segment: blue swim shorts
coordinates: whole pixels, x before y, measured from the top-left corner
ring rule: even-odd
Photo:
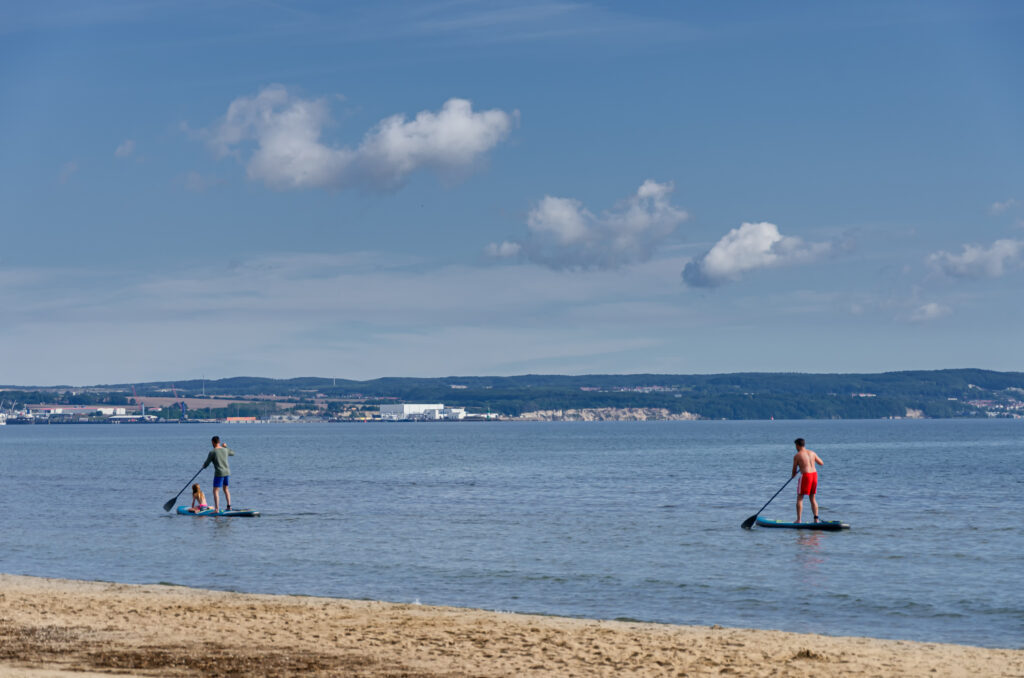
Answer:
[[[213,480],[213,488],[225,487],[229,487],[229,476],[215,476]]]

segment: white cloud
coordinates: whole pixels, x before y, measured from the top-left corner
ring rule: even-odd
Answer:
[[[117,147],[114,153],[116,157],[127,157],[133,154],[135,147],[135,140],[127,139]]]
[[[745,273],[753,270],[810,261],[829,252],[831,248],[830,243],[806,243],[800,238],[782,235],[776,225],[768,222],[744,223],[738,228],[733,229],[718,241],[709,251],[689,262],[682,271],[683,280],[690,286],[711,287],[737,280]]]
[[[1011,197],[1010,199],[1000,202],[999,201],[992,203],[989,209],[990,214],[995,215],[999,215],[1004,213],[1017,205],[1017,201]]]
[[[609,210],[597,215],[587,209],[576,199],[545,196],[530,212],[527,219],[529,235],[521,241],[505,241],[500,244],[492,243],[485,250],[493,256],[521,256],[527,260],[556,269],[610,269],[649,260],[657,247],[666,241],[680,223],[689,217],[686,212],[670,204],[669,199],[674,185],[647,180],[639,188],[636,193]]]
[[[321,140],[322,129],[330,122],[328,107],[324,99],[304,99],[290,94],[283,85],[270,85],[252,97],[240,97],[231,103],[223,120],[214,130],[205,133],[209,143],[220,154],[241,156],[249,141],[256,145],[247,163],[248,177],[277,189],[325,188],[338,190],[360,186],[382,189],[398,187],[412,172],[422,168],[434,169],[446,177],[470,170],[484,154],[506,138],[518,119],[518,110],[511,113],[496,109],[474,112],[469,100],[454,98],[446,101],[439,112],[422,111],[411,120],[400,114],[383,119],[363,137],[362,142],[355,148],[329,146]]]
[[[522,248],[520,244],[508,241],[504,241],[500,243],[490,243],[485,249],[486,254],[493,257],[504,258],[515,257],[521,252]]]
[[[913,311],[910,317],[911,320],[917,322],[924,322],[942,317],[950,313],[950,308],[944,305],[934,302],[929,302],[920,306]]]
[[[993,278],[1002,276],[1009,267],[1020,266],[1024,257],[1024,240],[1000,239],[987,248],[979,245],[967,244],[963,246],[963,253],[957,254],[941,251],[931,254],[928,258],[928,262],[947,275],[959,278]]]

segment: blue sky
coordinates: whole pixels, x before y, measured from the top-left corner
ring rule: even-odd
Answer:
[[[771,371],[848,372],[966,367],[1019,370],[1024,264],[1024,7],[1020,3],[866,2],[851,3],[503,2],[122,2],[7,3],[0,10],[0,384],[73,384],[235,376],[436,376],[476,374]]]

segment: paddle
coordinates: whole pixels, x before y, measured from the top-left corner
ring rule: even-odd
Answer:
[[[168,512],[173,508],[178,498],[182,492],[184,492],[200,473],[205,469],[205,464],[193,477],[182,489],[177,495],[163,505],[163,509]]]
[[[758,512],[744,521],[740,526],[744,529],[751,529],[757,517],[771,502],[789,483],[795,476],[794,474],[765,504]]]

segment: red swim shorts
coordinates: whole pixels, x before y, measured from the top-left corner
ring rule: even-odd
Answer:
[[[815,495],[817,486],[817,472],[808,473],[802,474],[799,484],[798,494],[803,495]]]

